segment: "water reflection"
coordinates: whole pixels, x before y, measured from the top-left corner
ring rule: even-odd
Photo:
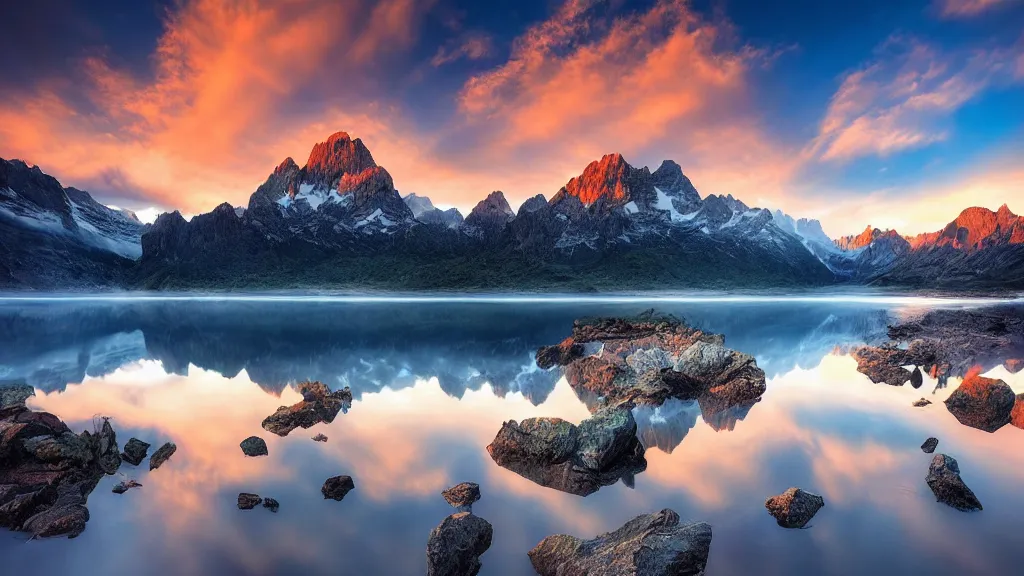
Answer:
[[[343,309],[230,310],[205,307],[145,311],[140,305],[107,310],[3,310],[2,379],[27,379],[40,389],[29,405],[58,414],[76,431],[91,425],[94,414],[109,414],[122,442],[133,435],[154,445],[174,440],[179,452],[159,470],[124,468],[144,486],[120,496],[109,491],[118,478],[106,477],[88,501],[92,517],[84,534],[75,540],[33,541],[0,537],[0,554],[9,573],[72,574],[332,574],[421,574],[427,533],[451,511],[439,491],[461,481],[478,481],[484,494],[473,510],[494,525],[495,542],[482,558],[484,574],[529,574],[528,550],[549,533],[569,533],[592,538],[639,514],[670,507],[687,519],[709,521],[715,528],[707,574],[879,573],[1012,574],[1024,559],[1018,544],[1024,475],[1024,431],[1007,426],[992,435],[959,425],[940,403],[957,384],[936,391],[933,406],[912,409],[911,402],[936,385],[926,374],[922,390],[875,385],[857,371],[854,359],[836,350],[878,336],[888,312],[872,308],[675,310],[708,330],[726,333],[728,346],[754,354],[769,376],[765,397],[730,432],[706,425],[694,403],[671,401],[655,409],[635,411],[648,465],[631,490],[619,483],[584,498],[544,488],[494,464],[484,449],[505,420],[553,415],[576,423],[591,415],[563,378],[529,368],[535,347],[562,339],[576,316],[614,313],[621,309],[471,310]],[[303,399],[289,384],[307,377],[351,386],[355,396],[351,410],[334,421],[279,438],[259,428],[266,415]],[[940,438],[939,451],[956,456],[967,482],[986,506],[983,513],[963,514],[936,503],[924,482],[928,460],[918,447],[928,435]],[[827,501],[810,531],[783,531],[763,509],[764,498],[794,485],[822,494]],[[278,514],[251,514],[235,510],[235,497],[242,491],[272,496],[282,503]],[[357,487],[342,503],[324,502],[319,490],[324,478],[351,474]],[[269,457],[244,458],[237,442],[255,433],[268,441]],[[1024,393],[1024,377],[1000,367],[987,371]],[[321,431],[331,439],[322,445],[309,439]]]

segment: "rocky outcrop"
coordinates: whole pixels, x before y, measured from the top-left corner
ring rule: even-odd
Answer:
[[[922,444],[921,448],[924,453],[930,454],[934,452],[937,447],[938,443],[938,438],[930,437]]]
[[[150,459],[150,469],[151,471],[156,469],[163,465],[177,450],[176,444],[171,442],[167,442],[154,452]]]
[[[717,429],[731,428],[765,392],[765,376],[753,357],[724,347],[724,337],[695,329],[676,319],[649,314],[633,319],[607,318],[576,322],[571,336],[556,347],[542,348],[538,353],[538,364],[566,363],[566,378],[579,396],[594,400],[587,404],[593,411],[605,406],[659,405],[670,398],[698,401],[705,421]],[[594,354],[583,355],[583,347],[593,348]]]
[[[428,576],[474,576],[479,573],[482,564],[479,558],[491,545],[493,530],[490,524],[485,520],[468,512],[459,512],[446,518],[430,532],[426,553]]]
[[[779,526],[786,528],[803,528],[824,505],[824,499],[819,495],[813,494],[792,486],[782,494],[766,499],[765,506],[768,511],[776,520]]]
[[[341,475],[329,478],[323,484],[321,491],[325,499],[332,499],[340,502],[355,486],[352,477],[345,475]]]
[[[912,377],[912,373],[900,364],[906,352],[897,348],[883,347],[874,347],[867,346],[856,349],[852,354],[858,365],[857,371],[868,376],[875,383],[884,383],[894,386],[901,386],[907,383]]]
[[[150,444],[133,437],[124,446],[121,456],[122,460],[126,461],[133,465],[138,466],[144,460],[147,455]]]
[[[297,427],[308,428],[321,423],[331,423],[339,412],[351,405],[352,395],[349,387],[333,392],[325,385],[319,382],[304,382],[297,385],[298,390],[303,396],[303,400],[289,407],[282,406],[273,414],[267,417],[262,423],[262,427],[268,431],[283,437],[287,435]]]
[[[442,495],[447,502],[452,506],[462,511],[470,511],[472,504],[481,498],[480,488],[477,483],[467,482],[463,482],[443,491]]]
[[[946,399],[945,404],[950,413],[954,415],[961,424],[989,432],[994,432],[1011,421],[1016,398],[1011,388],[1003,381],[985,377],[975,374],[969,374],[957,389]]]
[[[104,420],[97,434],[86,431],[76,436],[58,417],[48,413],[32,411],[25,406],[25,400],[34,393],[31,387],[23,385],[0,386],[0,527],[27,532],[39,537],[64,535],[75,537],[84,530],[89,517],[86,500],[103,475],[116,472],[120,459],[110,455],[117,455],[116,438],[108,420]]]
[[[254,508],[262,503],[262,498],[256,494],[250,493],[239,493],[237,500],[237,505],[238,509],[249,510]]]
[[[953,457],[943,454],[936,454],[929,467],[929,472],[926,478],[926,482],[936,497],[938,501],[962,511],[983,510],[982,505],[975,495],[962,480],[957,462]]]
[[[530,418],[518,423],[511,420],[504,423],[487,450],[493,460],[499,465],[543,486],[578,495],[585,496],[622,479],[628,485],[632,485],[632,476],[646,469],[643,446],[636,437],[636,424],[629,409],[612,407],[598,412],[578,426],[557,418]]]
[[[269,454],[267,444],[262,438],[255,436],[250,436],[242,441],[240,444],[240,448],[245,455],[250,457],[265,456]]]
[[[678,514],[666,508],[658,513],[639,516],[618,529],[590,540],[582,540],[573,536],[561,534],[547,537],[528,553],[533,567],[541,576],[602,575],[664,576],[690,574],[702,575],[707,563],[712,537],[711,525],[703,522],[681,525]]]

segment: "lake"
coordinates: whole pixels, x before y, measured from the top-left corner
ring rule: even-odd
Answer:
[[[857,371],[851,347],[884,341],[887,323],[933,307],[983,306],[982,302],[899,297],[765,298],[345,299],[276,297],[179,299],[5,299],[0,302],[0,382],[26,382],[36,388],[28,406],[56,414],[76,432],[92,428],[95,417],[109,416],[121,444],[133,436],[157,446],[172,440],[179,449],[161,469],[123,464],[120,472],[144,486],[121,495],[110,492],[119,476],[106,476],[87,500],[91,517],[82,536],[28,541],[24,533],[0,532],[4,574],[424,574],[427,534],[453,511],[439,492],[461,481],[478,482],[483,496],[472,511],[494,525],[493,545],[483,556],[483,575],[533,574],[526,552],[548,534],[567,533],[586,538],[615,529],[634,516],[671,507],[686,521],[705,520],[714,528],[707,574],[1011,574],[1024,565],[1024,431],[1008,425],[992,434],[961,425],[941,403],[959,383],[954,377],[945,388],[926,375],[920,389],[875,384]],[[767,376],[767,393],[747,412],[707,424],[694,402],[671,401],[658,408],[634,409],[648,464],[645,471],[584,498],[542,487],[494,463],[485,450],[505,420],[552,415],[577,423],[591,414],[558,370],[541,371],[532,360],[537,348],[564,340],[578,317],[635,315],[649,308],[683,318],[690,324],[725,336],[726,346],[753,355]],[[282,438],[261,429],[261,421],[280,407],[302,400],[293,384],[309,379],[353,390],[353,403],[331,423],[297,430]],[[924,480],[931,457],[919,448],[929,435],[959,461],[964,478],[986,509],[966,514],[936,502]],[[781,529],[764,509],[764,500],[794,485],[822,495],[827,503],[804,530]],[[350,474],[356,488],[340,502],[324,499],[319,489],[326,478]],[[236,509],[239,491],[271,496],[281,503],[280,512]],[[995,363],[982,371],[1024,393],[1024,376]],[[238,443],[252,434],[267,440],[269,457],[244,457]],[[934,403],[922,409],[910,405],[922,396]],[[318,432],[330,437],[325,444],[310,440]]]

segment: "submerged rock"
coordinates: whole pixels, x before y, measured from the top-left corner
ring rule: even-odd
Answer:
[[[158,449],[150,458],[150,471],[154,470],[158,468],[162,465],[175,453],[177,448],[175,444],[171,442],[167,442]]]
[[[129,489],[134,488],[142,487],[143,486],[134,479],[130,479],[125,481],[119,482],[112,488],[112,492],[118,494],[122,494],[128,491]]]
[[[823,497],[792,486],[782,494],[768,498],[765,502],[765,507],[776,520],[779,526],[786,528],[803,528],[824,505]]]
[[[943,454],[936,454],[932,460],[926,480],[929,487],[935,495],[938,501],[962,511],[983,510],[982,505],[975,495],[962,480],[957,462],[953,457]]]
[[[474,576],[479,573],[481,566],[480,557],[491,545],[493,533],[492,526],[485,520],[468,512],[459,512],[446,518],[430,532],[426,549],[427,571],[428,576]]]
[[[575,322],[571,336],[556,347],[574,352],[558,356],[558,363],[566,366],[566,379],[581,398],[598,399],[587,404],[592,412],[608,407],[658,406],[670,398],[682,400],[698,400],[705,421],[719,429],[731,428],[765,392],[765,376],[753,357],[727,348],[721,335],[705,333],[674,318],[657,316],[650,312],[635,319],[609,318]],[[538,352],[538,357],[555,357],[548,347]],[[598,351],[590,355],[584,354],[590,346]]]
[[[326,442],[328,441],[328,437],[321,433],[311,438],[315,441],[320,442]]]
[[[606,408],[577,426],[557,418],[531,418],[518,423],[511,420],[504,423],[487,450],[497,464],[543,486],[583,496],[623,479],[630,486],[634,475],[646,469],[643,447],[636,435],[637,428],[631,412],[625,408]]]
[[[1001,380],[983,377],[974,373],[969,373],[958,388],[945,400],[945,405],[961,424],[989,432],[994,432],[1010,422],[1016,398],[1011,388]]]
[[[239,493],[237,500],[237,507],[240,509],[247,510],[252,509],[259,505],[262,501],[262,498],[256,494],[250,493]]]
[[[150,444],[139,440],[133,437],[125,444],[121,456],[121,458],[133,465],[138,466],[146,458]]]
[[[244,454],[251,457],[261,456],[265,456],[269,454],[266,442],[262,438],[255,436],[250,436],[241,442],[240,446]]]
[[[353,479],[349,476],[342,475],[329,478],[324,482],[321,490],[325,499],[333,499],[337,501],[341,501],[347,493],[354,489],[354,484]]]
[[[320,423],[331,423],[340,411],[351,404],[352,398],[351,390],[347,387],[341,390],[331,392],[327,386],[319,382],[305,382],[298,385],[298,390],[303,396],[303,400],[289,407],[281,407],[273,414],[267,417],[262,423],[262,427],[268,431],[283,437],[287,435],[297,427],[308,428]]]
[[[463,482],[445,490],[441,494],[448,503],[455,508],[469,510],[473,504],[481,498],[480,488],[477,483],[467,482]]]
[[[84,530],[90,515],[85,502],[100,480],[108,471],[115,471],[121,459],[110,457],[117,452],[115,432],[106,419],[96,435],[86,431],[77,436],[57,417],[50,413],[32,411],[25,406],[25,401],[34,394],[32,388],[24,385],[0,386],[0,527],[27,532],[39,537],[63,535],[75,537]]]
[[[937,447],[938,443],[938,439],[933,437],[929,437],[921,446],[922,451],[929,454],[933,453]]]
[[[712,537],[711,525],[703,522],[680,525],[678,514],[668,508],[658,513],[639,516],[618,529],[590,540],[584,540],[568,535],[555,535],[545,538],[528,553],[532,566],[542,576],[592,575],[597,576],[628,575],[647,576],[702,575],[707,563]]]
[[[280,506],[279,502],[275,499],[266,496],[263,500],[263,507],[275,513],[278,512]]]
[[[925,398],[922,398],[918,400],[913,402],[912,405],[914,407],[923,407],[931,404],[933,403],[929,400]]]

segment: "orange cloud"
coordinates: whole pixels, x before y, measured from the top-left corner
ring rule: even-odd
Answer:
[[[1015,0],[938,0],[937,3],[941,15],[948,18],[969,17],[973,17],[998,6],[1005,6]]]

